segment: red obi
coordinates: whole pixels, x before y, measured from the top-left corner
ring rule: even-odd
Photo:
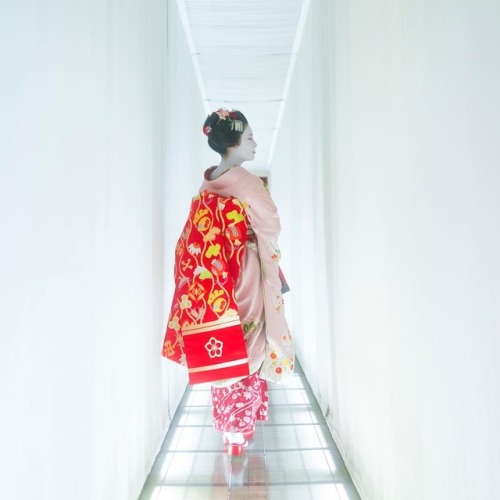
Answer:
[[[164,340],[162,354],[169,359],[188,367],[189,381],[193,384],[249,375],[248,358],[234,294],[235,285],[239,275],[245,245],[248,222],[243,205],[237,198],[226,198],[205,191],[193,198],[188,218],[177,244],[174,273],[176,286]]]

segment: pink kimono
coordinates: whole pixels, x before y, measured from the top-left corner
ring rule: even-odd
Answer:
[[[276,383],[284,382],[293,371],[294,355],[293,346],[285,317],[279,272],[280,251],[277,242],[281,227],[277,209],[261,179],[238,166],[233,168],[214,180],[207,180],[211,169],[205,173],[205,179],[200,188],[200,192],[206,190],[225,197],[237,197],[245,208],[249,223],[255,236],[250,233],[247,241],[239,278],[235,290],[239,313],[245,334],[246,344],[250,362],[250,373],[254,372],[262,365],[260,377]]]
[[[212,396],[214,408],[214,425],[218,430],[232,432],[245,432],[253,430],[256,419],[267,419],[267,380],[277,383],[285,382],[293,372],[294,362],[294,349],[285,317],[279,268],[280,253],[277,242],[281,227],[276,207],[261,179],[238,165],[214,180],[208,180],[213,167],[205,172],[205,179],[200,188],[200,192],[207,191],[226,197],[236,197],[244,206],[250,227],[239,277],[235,287],[235,296],[244,333],[250,368],[250,376],[240,380],[236,379],[227,380],[212,384]]]
[[[234,292],[235,310],[243,331],[250,375],[211,382],[214,423],[216,429],[227,432],[250,432],[254,430],[256,420],[266,420],[268,402],[267,381],[279,383],[286,381],[292,373],[295,359],[293,345],[285,318],[279,264],[278,236],[281,228],[277,210],[262,180],[241,167],[233,167],[215,180],[208,180],[213,167],[205,172],[205,180],[200,188],[201,195],[210,198],[210,192],[227,199],[223,202],[232,205],[240,214],[243,209],[245,218],[241,220],[239,231],[247,231],[246,237],[241,238],[244,248],[234,248],[235,263],[227,291],[229,301]],[[183,327],[178,321],[190,323],[184,316],[184,302],[188,300],[183,289],[176,292],[181,294],[179,301],[175,296],[163,346],[163,356],[186,365],[183,351]],[[206,314],[197,318],[196,323],[210,321],[207,308]],[[226,232],[218,231],[217,235],[220,239]],[[187,249],[198,256],[196,248]],[[222,240],[218,246],[225,246]],[[190,280],[186,274],[183,279]],[[178,244],[177,257],[180,250]]]

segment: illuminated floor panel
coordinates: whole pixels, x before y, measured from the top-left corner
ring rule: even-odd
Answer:
[[[360,500],[330,433],[318,405],[299,366],[292,382],[286,386],[270,385],[270,395],[269,422],[259,422],[253,439],[241,457],[229,458],[224,451],[220,433],[212,428],[210,389],[205,386],[189,387],[186,392],[138,500],[283,500],[287,499],[294,500]]]

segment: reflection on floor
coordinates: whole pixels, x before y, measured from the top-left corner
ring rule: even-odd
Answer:
[[[305,377],[299,366],[292,382],[284,386],[269,384],[270,392],[269,421],[259,422],[253,439],[245,450],[243,456],[230,458],[224,451],[221,434],[212,427],[210,390],[208,386],[188,387],[141,494],[139,500],[226,500],[230,499],[273,500],[289,499],[294,500],[360,500]]]

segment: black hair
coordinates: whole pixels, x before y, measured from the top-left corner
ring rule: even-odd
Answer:
[[[248,123],[247,118],[240,111],[234,110],[228,112],[225,110],[222,111],[228,114],[223,120],[218,113],[222,110],[218,110],[218,112],[212,112],[205,121],[203,129],[208,138],[208,145],[215,151],[223,156],[227,153],[227,148],[240,144],[242,134],[245,127]],[[234,123],[235,119],[243,123],[243,127],[240,131]]]

